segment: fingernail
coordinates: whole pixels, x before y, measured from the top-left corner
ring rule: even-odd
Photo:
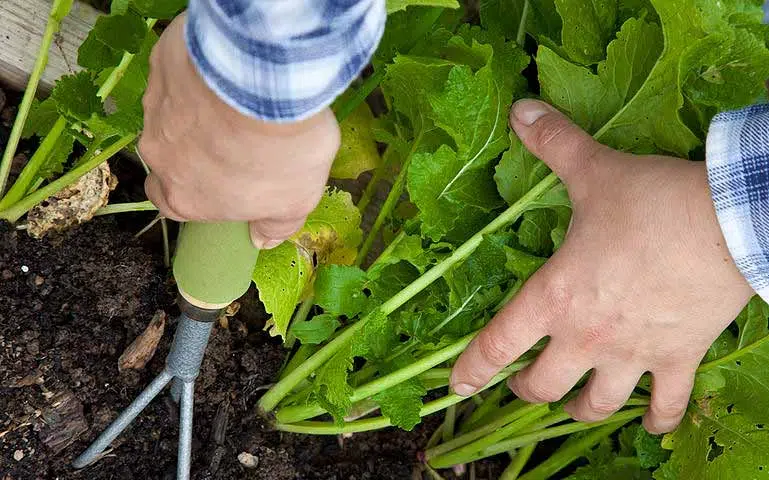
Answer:
[[[475,393],[477,389],[471,385],[463,383],[453,386],[453,391],[458,395],[465,397],[471,396]]]
[[[263,250],[268,250],[276,247],[283,242],[279,240],[269,239],[256,238],[252,240],[256,248]]]
[[[552,111],[548,105],[536,100],[524,99],[526,100],[520,100],[513,105],[512,112],[516,120],[526,126],[532,126],[539,118]]]

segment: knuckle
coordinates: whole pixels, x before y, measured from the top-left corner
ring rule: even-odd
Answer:
[[[189,203],[183,194],[176,188],[164,188],[164,194],[167,206],[175,214],[185,218],[190,219],[194,217],[193,212],[190,212]]]
[[[505,341],[499,337],[487,334],[479,337],[478,344],[479,352],[484,359],[496,367],[505,367],[511,360],[508,347]]]
[[[564,394],[557,391],[550,386],[537,382],[525,382],[525,381],[517,384],[518,391],[516,392],[520,398],[521,398],[532,403],[547,403],[556,402],[562,399]]]
[[[544,284],[544,296],[556,313],[564,313],[570,310],[572,305],[574,296],[573,292],[572,283],[565,273],[558,272],[551,272]]]
[[[585,401],[585,406],[588,411],[593,414],[590,419],[594,418],[598,420],[603,419],[608,417],[621,408],[621,405],[617,404],[616,402],[606,401],[596,397],[590,396]]]
[[[670,419],[678,417],[682,414],[686,405],[679,402],[665,400],[667,401],[661,401],[653,402],[650,409],[653,414],[659,418]]]

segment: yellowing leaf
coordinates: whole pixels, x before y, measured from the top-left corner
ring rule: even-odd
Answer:
[[[292,239],[310,256],[314,256],[317,264],[352,264],[357,254],[357,248],[362,239],[362,232],[360,228],[361,216],[360,212],[354,204],[349,193],[333,189],[327,189],[316,209],[309,215],[305,225]]]
[[[371,170],[379,166],[381,162],[373,132],[374,117],[367,104],[363,103],[340,124],[341,134],[341,146],[332,166],[330,177],[340,179],[357,179],[361,173]]]
[[[312,261],[303,250],[298,248],[292,242],[286,242],[274,249],[261,252],[252,276],[258,290],[260,299],[264,303],[266,311],[272,315],[266,325],[272,336],[285,336],[292,315],[297,304],[301,301],[303,293],[312,276]]]

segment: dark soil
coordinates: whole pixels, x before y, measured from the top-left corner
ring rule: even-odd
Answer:
[[[165,394],[154,401],[114,445],[114,449],[101,461],[81,471],[72,470],[70,463],[162,368],[175,325],[175,287],[163,263],[157,233],[138,240],[133,236],[152,215],[140,214],[95,220],[60,236],[37,241],[7,225],[0,225],[0,480],[73,479],[174,479],[178,428],[176,405]],[[256,414],[255,403],[280,367],[285,352],[279,343],[263,332],[265,315],[252,290],[241,300],[242,310],[224,326],[216,326],[197,385],[193,453],[193,479],[336,479],[341,480],[430,478],[419,470],[418,453],[440,420],[435,416],[409,433],[394,429],[349,437],[312,437],[275,432]],[[158,309],[167,313],[169,321],[154,357],[143,369],[118,372],[118,357],[146,327]],[[128,161],[119,161],[112,167],[121,180],[116,201],[141,200],[141,172]],[[498,479],[500,463],[479,463],[475,479]],[[245,451],[259,459],[257,468],[243,468],[237,457]],[[4,146],[10,114],[7,107],[0,122],[0,152]],[[450,471],[443,477],[454,478]]]

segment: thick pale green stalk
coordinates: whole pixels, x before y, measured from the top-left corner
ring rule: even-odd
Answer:
[[[386,70],[382,68],[372,75],[365,79],[362,85],[356,90],[354,94],[338,105],[335,111],[337,120],[340,124],[361,105],[365,102],[368,97],[379,85],[385,76]]]
[[[493,233],[516,220],[530,205],[553,187],[559,183],[558,177],[554,174],[550,174],[504,212],[461,246],[449,257],[432,268],[383,304],[375,314],[389,315],[446,273],[455,265],[467,258],[481,243],[485,235]],[[264,411],[272,411],[283,398],[298,384],[321,366],[346,344],[363,328],[370,317],[367,316],[350,326],[337,337],[271,388],[262,398],[259,403],[259,407]]]
[[[555,474],[565,468],[584,455],[592,447],[611,435],[624,424],[619,422],[609,424],[590,432],[580,439],[561,448],[532,470],[523,475],[520,480],[547,480]]]
[[[505,396],[512,392],[504,385],[500,385],[488,395],[463,424],[460,428],[460,433],[466,433],[473,430],[484,423],[488,422],[491,419],[499,418],[499,413],[502,409],[499,408],[499,404]],[[526,404],[521,400],[517,399],[510,404],[516,404],[520,407]],[[509,405],[502,408],[507,408]]]
[[[67,125],[67,120],[63,117],[59,117],[36,151],[12,186],[4,197],[0,201],[0,211],[10,207],[23,198],[37,177],[37,173],[47,161],[49,156]]]
[[[333,422],[305,421],[294,423],[278,423],[274,426],[277,430],[296,433],[328,435],[336,435],[346,433],[352,433],[376,430],[392,426],[389,418],[380,416],[374,418],[344,423],[340,426]],[[420,409],[420,416],[423,417],[442,410],[468,399],[455,394],[450,394],[426,404]],[[510,375],[506,372],[502,372],[494,377],[481,391],[492,387],[505,379]]]
[[[451,441],[454,437],[455,426],[457,413],[456,409],[456,405],[452,405],[446,409],[444,421],[442,425],[442,441],[445,442]]]
[[[636,418],[642,416],[647,408],[636,408],[620,412],[601,422],[589,423],[576,422],[524,434],[496,443],[496,435],[493,441],[483,439],[444,455],[435,458],[429,463],[435,468],[447,468],[456,464],[467,463],[522,447],[534,443],[608,425],[616,425],[617,428]]]
[[[725,364],[730,363],[769,342],[769,335],[767,335],[741,349],[735,351],[718,359],[703,364],[697,369],[697,373],[703,373]]]
[[[4,193],[13,159],[17,148],[43,73],[48,62],[50,49],[55,35],[60,29],[61,21],[68,15],[72,5],[72,0],[55,0],[52,7],[39,49],[38,54],[23,97],[0,164],[0,197]]]
[[[508,467],[505,470],[500,477],[499,480],[517,480],[520,474],[532,455],[537,445],[538,444],[534,443],[523,447],[518,450]]]
[[[148,211],[158,211],[157,207],[150,201],[144,201],[142,202],[124,203],[107,205],[96,212],[95,216],[100,216],[113,214]]]
[[[516,42],[522,47],[524,46],[527,24],[529,16],[530,8],[530,0],[525,0],[517,34],[516,38]]]
[[[81,164],[66,174],[30,195],[25,198],[7,210],[0,212],[0,219],[14,223],[36,205],[76,181],[91,170],[110,158],[136,139],[136,135],[129,135],[121,138],[104,150],[98,155]]]
[[[429,460],[440,456],[483,438],[490,438],[492,443],[503,439],[529,426],[550,412],[549,404],[528,404],[522,407],[517,404],[510,404],[502,409],[504,414],[499,419],[473,431],[463,434],[450,441],[437,446],[425,452],[425,458]]]

